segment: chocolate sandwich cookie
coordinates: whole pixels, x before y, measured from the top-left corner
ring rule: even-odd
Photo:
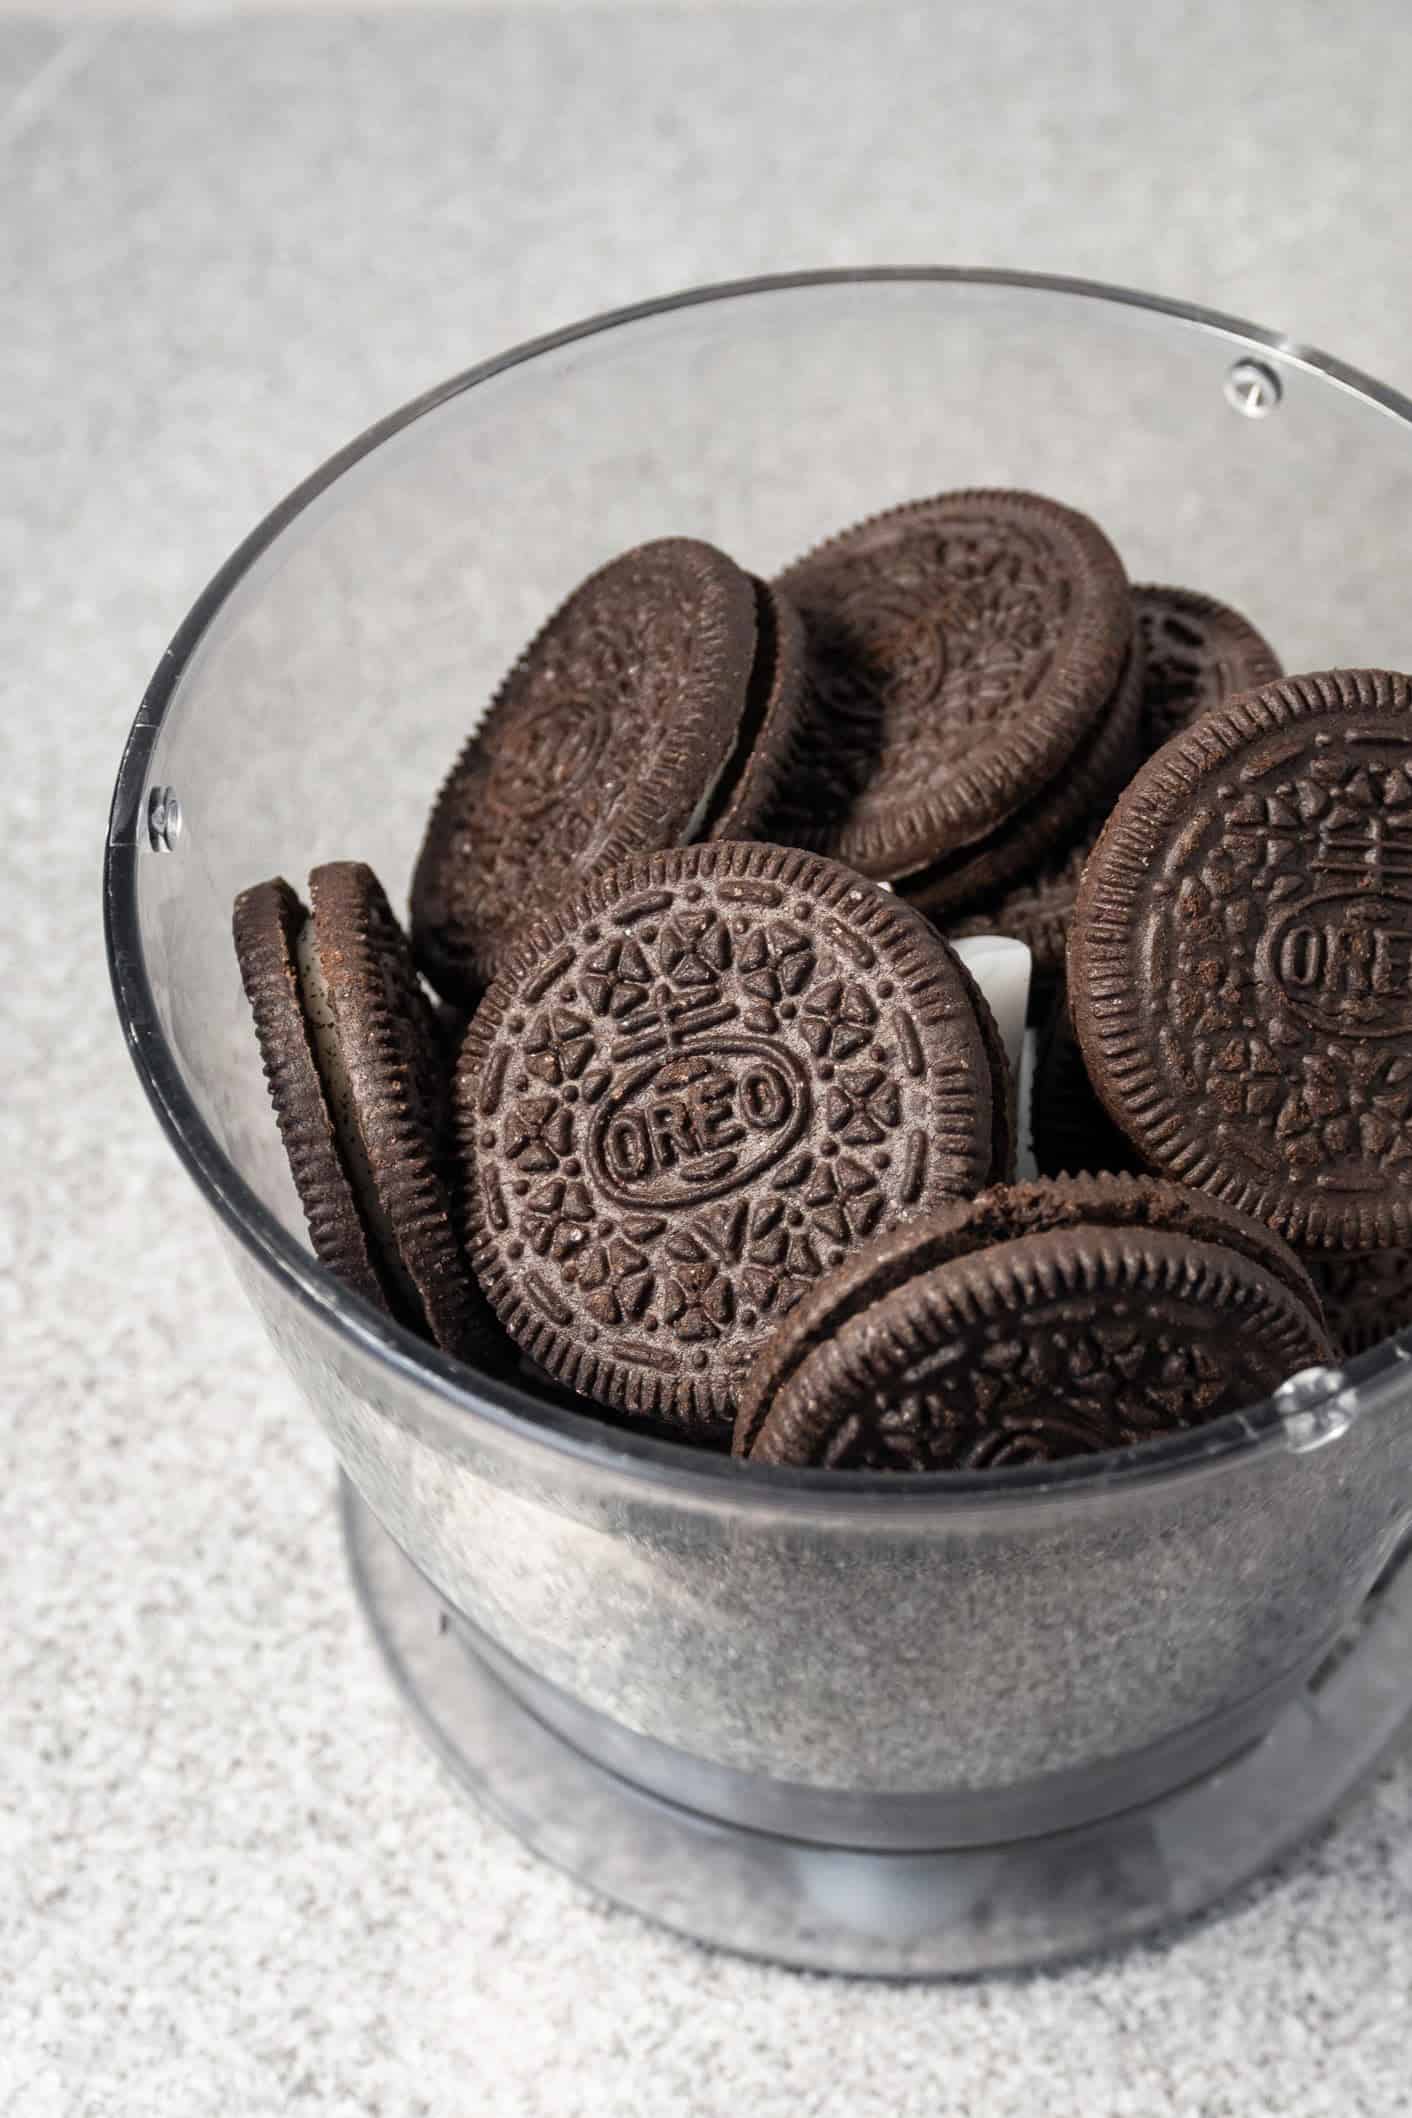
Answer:
[[[1019,877],[1032,875],[1037,867],[1058,862],[1078,831],[1090,842],[1097,835],[1093,820],[1104,817],[1140,762],[1139,727],[1145,691],[1143,652],[1136,638],[1126,659],[1112,700],[1059,776],[979,842],[897,882],[898,891],[949,932],[951,914],[978,902],[988,904]],[[1004,932],[992,923],[971,924],[970,932]]]
[[[1262,635],[1237,610],[1197,592],[1171,586],[1139,585],[1132,591],[1142,671],[1136,750],[1128,769],[1091,806],[1077,838],[1053,841],[1058,849],[1029,862],[1023,880],[998,893],[989,889],[968,909],[943,917],[939,899],[925,906],[951,936],[998,932],[1023,941],[1031,948],[1034,974],[1043,979],[1062,974],[1068,929],[1082,870],[1125,778],[1175,734],[1235,694],[1277,679],[1282,673],[1279,659]]]
[[[751,1455],[766,1423],[813,1352],[835,1339],[846,1324],[875,1310],[885,1298],[936,1270],[994,1247],[1064,1230],[1114,1230],[1158,1234],[1232,1249],[1279,1282],[1318,1319],[1320,1303],[1309,1272],[1291,1249],[1265,1227],[1204,1194],[1157,1179],[1107,1173],[993,1187],[975,1198],[913,1219],[873,1239],[804,1296],[762,1347],[744,1381],[733,1441],[736,1455]]]
[[[449,1351],[472,1359],[498,1358],[505,1343],[471,1277],[453,1219],[454,1149],[450,1125],[449,1076],[430,1004],[418,981],[407,941],[373,872],[361,862],[336,862],[316,868],[309,879],[310,911],[282,878],[257,885],[237,897],[232,929],[273,1106],[317,1256],[351,1288]]]
[[[1122,1447],[1256,1403],[1296,1370],[1327,1359],[1330,1350],[1309,1279],[1288,1248],[1242,1218],[1159,1182],[1114,1178],[1005,1188],[879,1239],[801,1305],[762,1353],[746,1381],[733,1447],[756,1463],[898,1470],[976,1469]]]
[[[1096,727],[1112,698],[1134,632],[1131,602],[1121,562],[1102,532],[1086,517],[1035,494],[968,490],[914,503],[870,519],[813,550],[779,578],[806,623],[806,696],[792,761],[767,827],[771,836],[826,852],[879,879],[904,877],[979,841],[1050,784]]]
[[[516,663],[440,791],[420,853],[412,887],[413,937],[419,963],[446,999],[470,1008],[503,961],[516,931],[558,905],[588,874],[625,856],[695,839],[748,836],[772,797],[803,686],[802,630],[787,597],[748,576],[720,551],[699,541],[671,538],[639,546],[595,573],[566,600]]]
[[[1412,1328],[1412,1252],[1402,1251],[1361,1256],[1311,1255],[1307,1261],[1312,1278],[1321,1296],[1332,1339],[1340,1354],[1347,1359],[1368,1351],[1399,1333]]]
[[[487,1295],[522,1351],[578,1392],[698,1434],[729,1426],[741,1376],[765,1336],[814,1281],[877,1229],[983,1187],[995,1152],[992,1077],[985,1035],[959,962],[918,915],[841,866],[798,850],[727,842],[631,860],[595,878],[569,906],[522,937],[471,1023],[454,1083],[472,1259]]]
[[[1108,1111],[1149,1164],[1232,1202],[1308,1250],[1363,1252],[1412,1248],[1412,679],[1381,671],[1342,671],[1283,679],[1207,714],[1150,760],[1120,800],[1083,872],[1069,944],[1069,999],[1089,1074]]]

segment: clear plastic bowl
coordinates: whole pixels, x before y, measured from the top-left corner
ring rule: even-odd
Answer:
[[[229,938],[231,900],[243,885],[335,857],[365,857],[402,893],[438,779],[518,647],[567,588],[619,548],[667,532],[708,537],[767,575],[835,526],[917,494],[968,484],[1027,485],[1092,512],[1140,579],[1209,590],[1245,610],[1292,667],[1412,664],[1404,540],[1412,496],[1412,405],[1333,362],[1252,327],[1108,289],[1007,275],[916,271],[811,275],[696,293],[583,325],[475,369],[393,416],[321,469],[256,531],[205,592],[157,670],[122,759],[109,830],[106,899],[115,992],[132,1053],[162,1124],[214,1211],[241,1280],[332,1439],[351,1485],[349,1531],[363,1591],[402,1679],[462,1771],[534,1844],[643,1909],[714,1940],[836,1968],[931,1972],[1029,1960],[1114,1939],[1203,1901],[1328,1806],[1412,1702],[1412,1671],[1384,1685],[1376,1732],[1360,1706],[1299,1799],[1268,1773],[1275,1743],[1412,1525],[1412,1333],[1341,1374],[1314,1372],[1269,1403],[1135,1453],[1038,1468],[907,1478],[763,1470],[630,1433],[445,1359],[343,1289],[313,1260],[272,1119]],[[1133,1815],[1162,1843],[1132,1866]]]

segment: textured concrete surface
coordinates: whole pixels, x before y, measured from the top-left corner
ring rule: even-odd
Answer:
[[[1392,2118],[1407,2108],[1405,2008],[1412,1981],[1412,1762],[1404,1756],[1317,1847],[1200,1931],[1066,1974],[944,1991],[831,1983],[708,1955],[588,1900],[465,1805],[399,1713],[352,1610],[335,1538],[329,1456],[236,1293],[195,1198],[143,1106],[112,1022],[98,936],[97,865],[110,776],[141,685],[195,591],[250,523],[313,463],[387,407],[498,346],[588,311],[683,283],[796,264],[910,259],[1021,265],[1121,279],[1259,316],[1408,386],[1412,293],[1397,235],[1412,167],[1403,101],[1412,22],[1396,0],[1371,0],[1342,23],[1323,5],[1019,5],[932,10],[497,8],[422,18],[0,24],[0,294],[3,779],[0,1141],[11,1255],[0,1286],[6,1354],[0,1529],[8,1619],[0,1643],[0,2111],[36,2118],[575,2113],[941,2118],[948,2113]]]

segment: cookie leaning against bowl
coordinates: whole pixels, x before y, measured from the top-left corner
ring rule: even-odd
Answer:
[[[1105,1106],[1149,1166],[1229,1200],[1306,1250],[1365,1252],[1412,1248],[1412,679],[1386,671],[1340,671],[1282,679],[1205,716],[1153,756],[1121,798],[1084,870],[1069,941],[1068,999],[1089,1075]]]
[[[1312,1275],[1296,1254],[1267,1228],[1204,1194],[1162,1179],[1126,1173],[1076,1174],[990,1188],[971,1201],[949,1206],[874,1238],[805,1296],[765,1344],[746,1378],[735,1433],[735,1453],[747,1455],[774,1401],[809,1354],[848,1321],[920,1274],[986,1246],[1061,1229],[1094,1226],[1163,1232],[1235,1248],[1287,1286],[1317,1314],[1320,1306]]]
[[[1267,1230],[1204,1196],[1150,1178],[1100,1177],[1003,1187],[879,1237],[802,1301],[765,1346],[745,1381],[733,1449],[756,1462],[906,1470],[984,1467],[1124,1446],[1256,1402],[1296,1369],[1328,1358],[1329,1348],[1312,1282],[1293,1253]]]
[[[637,547],[591,575],[555,612],[513,667],[440,791],[419,856],[412,888],[413,940],[422,968],[446,999],[470,1008],[498,969],[518,929],[553,909],[599,866],[690,840],[749,836],[771,798],[797,711],[802,682],[803,633],[787,597],[754,580],[710,544],[672,537]]]
[[[1173,736],[1234,695],[1280,678],[1281,661],[1258,630],[1235,609],[1199,592],[1169,586],[1142,584],[1132,590],[1144,679],[1138,719],[1138,762],[1143,762]],[[1023,941],[1030,947],[1035,976],[1050,979],[1062,975],[1069,923],[1084,866],[1119,789],[1114,786],[1074,842],[1037,862],[1025,878],[1000,894],[988,893],[968,911],[941,918],[937,907],[925,906],[953,938],[995,931]]]
[[[449,1120],[449,1072],[430,1004],[420,986],[405,938],[372,871],[360,862],[336,862],[313,869],[309,880],[310,912],[282,878],[262,883],[237,897],[233,922],[235,945],[277,1121],[317,1256],[350,1287],[458,1356],[498,1360],[507,1349],[467,1265],[453,1220],[454,1155]]]
[[[731,842],[634,859],[600,875],[566,908],[524,936],[471,1022],[454,1084],[472,1260],[489,1299],[521,1349],[578,1392],[699,1434],[730,1427],[740,1376],[774,1323],[821,1275],[876,1229],[984,1187],[996,1149],[990,1052],[970,983],[955,957],[918,915],[842,866],[795,849]]]
[[[983,838],[1058,776],[1108,708],[1133,636],[1132,606],[1121,560],[1090,519],[1036,494],[966,490],[910,504],[862,522],[813,550],[778,578],[805,620],[806,693],[793,755],[765,833],[827,853],[881,880],[903,877]]]

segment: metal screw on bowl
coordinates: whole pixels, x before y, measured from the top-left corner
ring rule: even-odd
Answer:
[[[1224,393],[1230,406],[1244,417],[1255,419],[1266,417],[1278,407],[1282,397],[1282,384],[1275,371],[1263,363],[1249,359],[1239,359],[1231,366],[1225,378]]]
[[[1274,1393],[1273,1402],[1282,1411],[1286,1445],[1296,1453],[1306,1453],[1342,1437],[1352,1426],[1356,1410],[1356,1393],[1341,1388],[1341,1371],[1323,1366],[1313,1366],[1287,1379]]]
[[[174,790],[170,787],[158,786],[152,789],[149,796],[147,821],[150,844],[154,850],[172,850],[180,833],[182,820],[180,806]]]

